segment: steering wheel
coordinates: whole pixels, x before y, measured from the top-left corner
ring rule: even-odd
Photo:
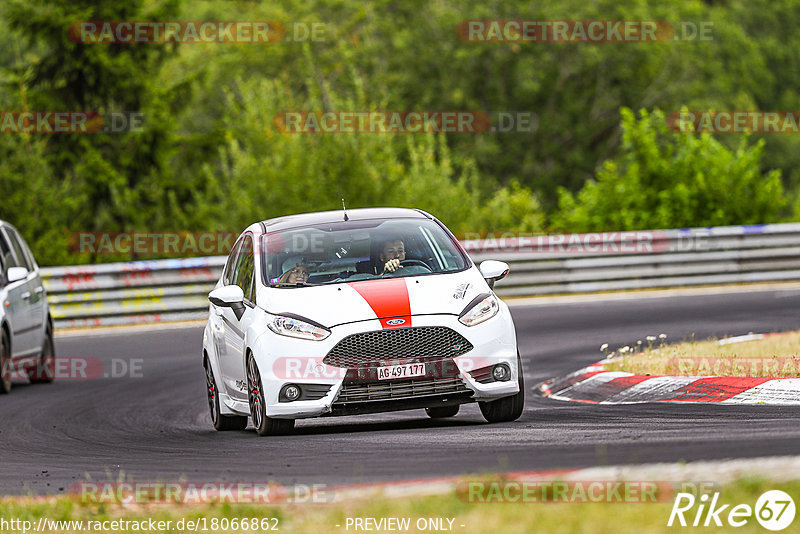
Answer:
[[[406,260],[401,260],[400,265],[404,267],[409,266],[414,266],[414,265],[422,267],[428,271],[433,273],[433,270],[424,262],[420,260],[414,259],[404,259]],[[388,271],[383,273],[383,276],[393,275],[399,272],[397,270],[393,272]]]
[[[424,262],[420,260],[414,259],[405,259],[400,262],[401,266],[406,266],[417,265],[423,267],[427,270],[431,272],[432,272],[432,269]]]

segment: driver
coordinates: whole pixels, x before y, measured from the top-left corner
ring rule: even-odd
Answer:
[[[398,268],[402,268],[401,261],[406,259],[404,243],[401,239],[390,239],[383,242],[380,254],[379,256],[380,262],[384,264],[383,275],[387,272],[395,272]]]

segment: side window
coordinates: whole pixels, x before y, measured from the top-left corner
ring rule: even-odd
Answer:
[[[230,285],[234,284],[234,272],[238,257],[240,247],[244,239],[241,239],[233,245],[225,267],[223,277],[223,285]]]
[[[243,239],[242,244],[238,258],[237,265],[234,277],[235,279],[234,283],[242,288],[245,298],[252,302],[253,298],[253,285],[254,263],[253,242],[252,237],[248,235]]]
[[[29,263],[26,255],[15,231],[7,227],[5,231],[12,248],[17,259],[16,265],[24,267],[29,271],[31,271],[32,267]]]
[[[25,241],[20,237],[21,244],[28,259],[28,263],[30,264],[32,270],[38,270],[38,265],[32,252],[29,246],[26,241]]]
[[[28,265],[29,270],[33,271],[37,269],[38,265],[29,246],[22,236],[16,231],[15,235],[24,254]]]
[[[3,278],[7,270],[7,269],[16,265],[12,255],[10,246],[7,241],[1,229],[0,232],[0,268],[2,268]]]

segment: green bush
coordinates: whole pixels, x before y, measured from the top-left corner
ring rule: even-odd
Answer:
[[[559,209],[552,221],[555,228],[572,232],[669,228],[775,222],[786,203],[779,171],[760,172],[764,141],[749,146],[745,135],[736,150],[730,150],[709,134],[676,133],[668,129],[664,115],[658,109],[651,113],[641,109],[638,121],[631,109],[623,108],[621,112],[623,134],[620,155],[604,163],[597,173],[596,180],[589,181],[575,196],[563,188],[559,192]]]

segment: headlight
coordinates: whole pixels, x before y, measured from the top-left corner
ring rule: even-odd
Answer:
[[[326,338],[330,335],[330,331],[320,326],[314,325],[296,318],[281,316],[277,316],[268,323],[268,327],[274,332],[281,335],[302,339],[313,340],[322,340]]]
[[[459,317],[459,321],[466,326],[473,326],[483,322],[493,317],[499,310],[499,305],[495,296],[491,295],[488,295]]]

